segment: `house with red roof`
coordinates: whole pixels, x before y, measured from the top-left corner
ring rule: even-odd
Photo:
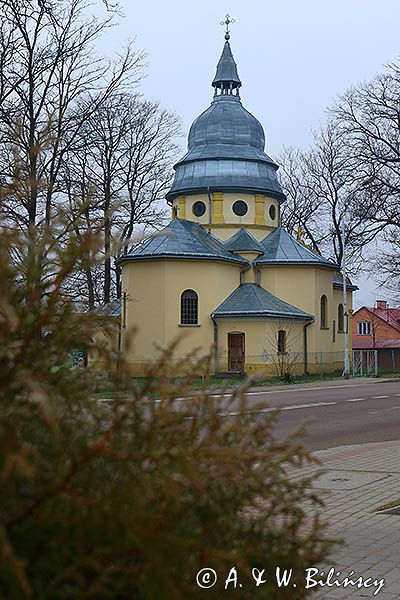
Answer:
[[[353,350],[376,350],[378,358],[378,370],[400,370],[400,308],[389,308],[387,300],[377,300],[375,307],[368,307],[364,306],[360,308],[353,313],[352,326],[353,330],[352,345]]]

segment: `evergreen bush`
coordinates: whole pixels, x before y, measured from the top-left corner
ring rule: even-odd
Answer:
[[[104,403],[95,398],[92,371],[69,367],[68,354],[72,348],[91,352],[100,317],[79,311],[73,300],[63,295],[63,284],[84,257],[97,254],[96,232],[88,233],[78,245],[73,235],[58,246],[54,230],[16,234],[4,225],[0,232],[0,481],[0,596],[7,599],[74,600],[82,598],[164,600],[235,597],[246,599],[300,599],[309,594],[302,584],[305,569],[324,561],[332,545],[318,516],[308,517],[304,505],[318,510],[322,503],[312,487],[313,476],[294,478],[295,470],[315,461],[294,435],[282,441],[275,435],[276,412],[254,414],[246,402],[247,383],[218,399],[206,391],[193,391],[192,383],[200,360],[206,372],[210,367],[209,358],[192,354],[177,364],[177,371],[186,370],[186,378],[175,379],[170,367],[176,344],[164,349],[142,385],[126,384],[130,397]],[[275,567],[292,568],[299,581],[295,592],[292,586],[277,588]],[[206,591],[196,584],[196,574],[206,566],[217,571],[218,584]],[[234,565],[242,588],[224,590],[224,583]],[[252,568],[265,569],[268,582],[257,588],[251,576]],[[116,390],[125,370],[122,361],[114,380]],[[114,359],[102,348],[112,371]]]

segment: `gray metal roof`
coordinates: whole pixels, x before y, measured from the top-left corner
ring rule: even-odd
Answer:
[[[264,151],[265,145],[265,135],[261,123],[248,111],[243,106],[238,95],[233,93],[231,87],[225,85],[228,80],[236,89],[240,82],[229,44],[226,42],[217,70],[218,79],[214,79],[213,85],[217,88],[223,85],[223,93],[215,95],[211,106],[194,121],[190,129],[188,139],[188,152],[174,167],[176,172],[173,183],[166,197],[169,201],[182,194],[186,195],[216,191],[260,193],[271,196],[283,201],[285,197],[276,174],[278,166]]]
[[[216,87],[221,83],[234,83],[237,87],[241,87],[241,82],[238,73],[236,64],[234,60],[229,41],[226,41],[224,45],[223,51],[217,66],[216,74],[212,83],[212,85]]]
[[[322,266],[338,270],[338,265],[326,259],[297,241],[281,227],[279,227],[265,238],[261,243],[265,254],[256,258],[255,263],[259,265],[265,264],[310,265]]]
[[[230,238],[223,243],[226,249],[232,252],[248,251],[252,251],[257,252],[263,254],[264,251],[260,243],[245,229],[241,228]]]
[[[219,318],[253,318],[258,317],[271,318],[292,319],[308,321],[312,321],[314,317],[311,315],[279,299],[263,288],[253,283],[245,283],[236,288],[232,294],[218,306],[218,308],[212,313],[212,317]]]
[[[276,176],[275,169],[266,162],[259,162],[233,159],[220,159],[216,160],[210,159],[199,159],[198,161],[182,162],[176,165],[176,174],[170,190],[166,196],[168,200],[172,200],[178,196],[211,192],[215,191],[228,192],[237,192],[268,195],[281,201],[285,199]]]
[[[336,287],[343,288],[343,275],[340,273],[334,273],[332,277],[333,281],[333,286]],[[355,291],[359,289],[356,285],[352,283],[350,279],[347,276],[346,281],[347,285],[347,289],[350,291]]]
[[[229,95],[216,96],[212,103],[193,123],[190,129],[188,139],[188,153],[183,157],[182,161],[194,160],[200,158],[230,158],[254,160],[260,160],[269,163],[277,169],[277,165],[264,153],[265,141],[265,135],[261,124],[250,112],[245,109],[237,96]]]
[[[142,260],[150,258],[178,258],[183,259],[188,258],[198,260],[218,260],[245,265],[249,265],[248,261],[237,255],[231,254],[220,240],[210,233],[198,223],[190,221],[178,219],[173,219],[168,226],[153,235],[148,239],[139,245],[129,253],[117,259],[116,263],[133,260]]]
[[[97,312],[100,315],[105,316],[116,317],[120,317],[121,315],[121,301],[120,299],[116,299],[111,302],[107,304],[104,304],[98,307]]]

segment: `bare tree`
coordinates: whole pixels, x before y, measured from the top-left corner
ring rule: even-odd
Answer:
[[[52,211],[63,189],[59,184],[60,173],[65,155],[75,142],[86,122],[113,93],[137,82],[141,78],[144,55],[129,46],[115,64],[98,56],[95,50],[95,42],[112,23],[112,16],[108,15],[103,19],[88,15],[85,0],[0,0],[1,20],[0,35],[0,170],[3,183],[19,188],[23,181],[24,193],[9,196],[4,208],[11,219],[21,227],[50,222]],[[13,168],[15,155],[18,155],[18,169]]]
[[[358,159],[349,143],[347,132],[334,120],[330,120],[314,137],[314,144],[308,152],[288,150],[282,158],[283,169],[282,182],[288,197],[288,203],[283,209],[283,224],[293,230],[296,223],[301,226],[313,248],[317,251],[325,254],[341,266],[343,257],[343,242],[345,241],[349,260],[354,273],[361,268],[365,250],[383,227],[370,218],[371,206],[370,190],[365,186],[365,174],[358,169]],[[343,240],[343,220],[347,221],[345,239]]]
[[[375,259],[372,263],[376,270],[380,284],[386,288],[391,295],[395,305],[399,305],[400,285],[400,230],[396,227],[388,227],[385,231],[383,237],[384,244],[382,245],[381,249],[377,251]]]
[[[309,181],[306,154],[297,149],[285,147],[280,159],[280,173],[283,186],[287,196],[287,201],[282,204],[281,213],[281,220],[283,225],[290,234],[296,234],[300,229],[302,234],[305,234],[313,250],[320,252],[319,248],[324,238],[324,233],[320,226],[323,211],[318,197],[314,194]]]
[[[394,293],[397,303],[400,281],[400,95],[400,66],[398,61],[387,66],[384,72],[378,75],[368,82],[348,90],[339,100],[333,108],[332,113],[337,125],[345,134],[352,152],[355,158],[357,171],[364,177],[365,195],[361,211],[377,232],[382,231],[380,247],[375,250],[373,263],[381,283]]]
[[[400,191],[400,69],[399,63],[393,63],[387,67],[384,73],[378,75],[369,82],[350,89],[339,100],[332,110],[336,123],[346,135],[347,141],[355,158],[358,172],[364,177],[365,186],[370,192],[370,202],[368,218],[383,227],[387,225],[400,226],[400,211],[398,199]]]
[[[296,374],[298,364],[303,361],[303,355],[294,349],[298,346],[303,334],[303,328],[301,323],[286,319],[282,319],[277,321],[271,321],[266,340],[267,346],[265,352],[266,360],[273,366],[276,376],[289,383]]]
[[[118,223],[119,233],[118,239],[120,248],[123,252],[128,252],[135,229],[139,224],[143,233],[148,229],[161,226],[160,215],[165,216],[164,204],[160,205],[171,183],[172,175],[172,165],[178,151],[176,140],[181,130],[180,120],[174,115],[160,108],[157,103],[148,101],[138,102],[133,98],[128,97],[124,109],[131,114],[130,125],[126,131],[123,175],[124,175],[124,194],[119,213],[120,219]]]
[[[88,120],[68,153],[64,168],[65,188],[68,192],[70,215],[74,214],[85,198],[90,198],[85,213],[85,221],[80,221],[84,228],[97,228],[100,221],[103,225],[104,246],[103,280],[97,276],[98,270],[84,273],[90,305],[99,302],[107,303],[119,293],[118,270],[113,270],[113,257],[129,250],[139,230],[143,235],[147,230],[159,227],[165,219],[165,209],[162,201],[171,181],[173,159],[176,153],[175,139],[180,129],[179,120],[173,115],[161,109],[157,103],[142,100],[137,94],[112,94]]]

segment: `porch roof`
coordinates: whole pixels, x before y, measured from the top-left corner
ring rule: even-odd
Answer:
[[[311,321],[315,318],[313,316],[276,297],[268,291],[254,283],[244,283],[234,290],[213,312],[211,316],[214,318],[255,318],[259,317],[280,319],[292,319],[306,321]]]

